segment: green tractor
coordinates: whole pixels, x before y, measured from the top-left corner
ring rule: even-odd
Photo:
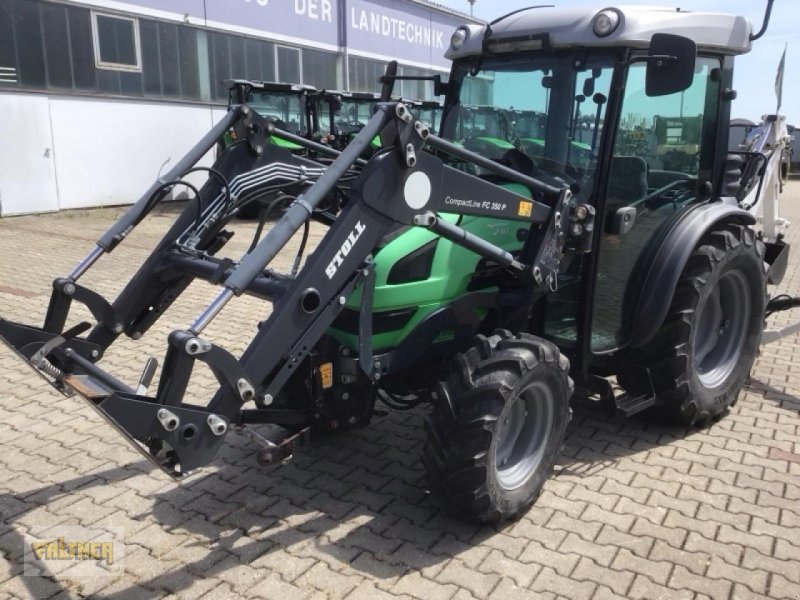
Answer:
[[[437,131],[441,122],[443,107],[438,101],[432,100],[415,100],[405,101],[409,107],[417,115],[418,119],[427,125],[431,131]]]
[[[329,143],[335,148],[340,150],[347,146],[361,130],[374,113],[375,108],[381,97],[378,93],[326,90],[319,97],[319,130],[325,132]],[[371,141],[367,156],[372,152],[380,148],[380,138],[376,135]]]
[[[318,92],[313,86],[290,83],[266,82],[243,80],[229,80],[224,83],[229,90],[229,107],[246,103],[263,117],[271,120],[278,127],[293,134],[311,139],[318,139],[316,99]],[[301,145],[291,141],[271,137],[269,142],[296,152],[306,153],[306,149]],[[236,130],[228,130],[220,141],[219,153],[238,139]]]
[[[213,461],[231,427],[244,428],[259,445],[262,463],[286,460],[309,432],[340,432],[369,424],[377,402],[400,411],[427,404],[427,440],[421,454],[431,488],[453,514],[473,521],[496,522],[516,518],[536,500],[557,458],[576,400],[599,402],[627,416],[647,410],[678,423],[704,425],[722,416],[735,401],[753,365],[768,312],[797,304],[796,300],[767,303],[767,282],[780,282],[787,249],[781,240],[760,240],[753,215],[737,203],[741,158],[727,151],[734,57],[748,51],[757,35],[743,17],[639,7],[593,10],[534,7],[486,24],[458,27],[446,55],[454,62],[448,83],[435,86],[446,94],[438,136],[402,102],[390,102],[392,74],[385,75],[381,100],[353,113],[341,108],[354,137],[333,162],[325,165],[273,143],[282,138],[317,152],[319,145],[285,130],[242,101],[179,163],[98,240],[97,246],[68,276],[57,279],[43,328],[0,320],[0,337],[62,392],[77,391],[142,453],[176,480]],[[112,304],[78,282],[102,255],[110,253],[231,126],[242,135],[218,157],[205,185]],[[99,365],[107,348],[122,335],[139,341],[194,278],[218,284],[222,290],[189,324],[171,332],[157,391],[148,394],[153,359],[148,360],[138,389],[118,380]],[[624,146],[640,117],[680,117],[681,111],[700,116],[703,126],[692,129],[697,160],[665,165],[652,160],[656,146],[631,155]],[[202,336],[209,323],[224,314],[230,299],[244,293],[272,302],[272,310],[240,357]],[[295,198],[278,221],[239,258],[218,256],[231,234],[223,228],[237,211],[273,193]],[[274,258],[311,218],[330,228],[297,273],[281,273],[270,267]],[[194,364],[208,365],[220,384],[212,399],[183,401]],[[335,218],[320,219],[317,209],[369,151]],[[594,98],[588,156],[574,161],[581,102]],[[516,110],[536,114],[538,150],[515,141]],[[65,328],[71,302],[87,304],[97,322]],[[264,439],[251,427],[262,423],[283,427],[283,439]],[[461,98],[490,98],[491,108],[467,108]],[[496,132],[488,118],[503,114]]]

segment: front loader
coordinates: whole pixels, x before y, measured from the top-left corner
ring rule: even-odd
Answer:
[[[0,320],[0,337],[61,392],[77,392],[154,464],[178,480],[214,460],[231,427],[244,428],[260,446],[262,462],[280,462],[309,431],[323,433],[367,425],[377,402],[401,410],[428,403],[427,440],[422,455],[431,488],[455,515],[487,523],[516,518],[536,499],[556,459],[571,413],[571,399],[590,398],[626,415],[648,410],[687,424],[703,424],[720,417],[735,400],[753,364],[766,317],[769,252],[753,227],[756,219],[736,201],[741,165],[726,154],[734,55],[750,50],[751,24],[741,17],[660,9],[561,10],[539,7],[455,31],[447,54],[454,62],[448,84],[436,83],[446,97],[438,136],[403,103],[383,101],[342,152],[279,128],[245,103],[233,103],[226,117],[114,224],[69,275],[55,280],[50,305],[41,328]],[[232,129],[242,134],[217,159],[204,184],[113,303],[80,284],[84,273],[118,246],[223,134]],[[138,389],[109,375],[100,365],[107,349],[122,335],[139,341],[195,278],[220,285],[216,298],[170,334],[156,389],[147,391],[154,360],[143,365],[143,383]],[[461,98],[488,100],[500,110],[535,113],[541,126],[535,155],[510,142],[500,156],[485,156],[455,142],[465,114]],[[663,162],[655,148],[632,156],[624,150],[646,114],[668,116],[680,106],[700,119],[694,160]],[[224,317],[229,300],[244,293],[264,299],[272,308],[244,352],[237,357],[203,333],[213,320]],[[248,204],[284,202],[291,199],[281,217],[240,257],[220,256],[231,235],[224,225]],[[303,265],[288,274],[270,266],[294,234],[315,218],[329,229]],[[209,399],[184,399],[195,363],[208,365],[220,385]],[[593,95],[589,157],[574,161],[575,142],[586,119],[586,93]],[[65,328],[71,303],[86,304],[96,321]],[[312,155],[336,157],[328,165],[267,142],[275,137],[302,146]],[[251,426],[275,424],[287,431],[283,441],[261,439]],[[334,192],[345,196],[335,215],[321,209]],[[358,163],[377,135],[382,143],[366,164]],[[394,73],[385,75],[383,100],[390,98]],[[358,178],[342,183],[358,164]]]

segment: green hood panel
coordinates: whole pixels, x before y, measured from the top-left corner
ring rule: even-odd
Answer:
[[[277,146],[291,150],[298,150],[303,148],[303,146],[280,138],[276,136],[269,136],[269,142]]]
[[[399,330],[374,335],[373,348],[391,348],[396,346],[429,314],[465,294],[482,257],[435,234],[424,228],[412,227],[382,247],[375,255],[375,286],[372,312],[377,313],[413,307],[418,309],[410,321]],[[520,222],[472,216],[461,217],[459,225],[468,231],[509,251],[518,250],[522,244],[517,237],[517,231],[525,226]],[[429,277],[423,280],[389,285],[388,280],[392,268],[401,260],[438,237]],[[341,342],[353,347],[357,344],[356,336],[332,329],[330,333]],[[356,311],[360,310],[361,289],[354,291],[345,306]],[[503,186],[523,197],[530,197],[530,192],[523,186],[516,183]],[[440,217],[451,223],[458,223],[460,215],[440,212]]]
[[[512,149],[516,147],[510,142],[504,139],[488,136],[480,136],[480,137],[473,138],[496,146],[503,149]]]

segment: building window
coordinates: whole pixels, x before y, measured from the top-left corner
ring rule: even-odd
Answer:
[[[139,25],[138,19],[92,12],[92,29],[94,45],[95,65],[98,69],[141,72],[141,59]]]
[[[339,58],[336,54],[303,48],[302,53],[302,58],[303,84],[312,85],[319,89],[339,89],[340,85],[339,68]]]
[[[427,100],[433,98],[433,84],[429,81],[401,80],[398,85],[395,85],[395,93],[406,99],[413,100]],[[404,66],[399,69],[399,74],[403,76],[431,76],[433,73],[426,70]]]
[[[376,92],[380,91],[380,78],[385,72],[387,63],[353,56],[349,56],[349,88],[351,91],[366,92]]]
[[[277,51],[276,56],[278,81],[286,83],[301,83],[300,49],[291,47],[281,46],[276,46]]]

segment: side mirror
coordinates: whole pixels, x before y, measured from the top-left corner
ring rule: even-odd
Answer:
[[[646,95],[650,97],[668,95],[684,91],[691,86],[694,75],[697,50],[695,42],[689,38],[671,34],[655,33],[652,37],[647,60],[646,83]]]

